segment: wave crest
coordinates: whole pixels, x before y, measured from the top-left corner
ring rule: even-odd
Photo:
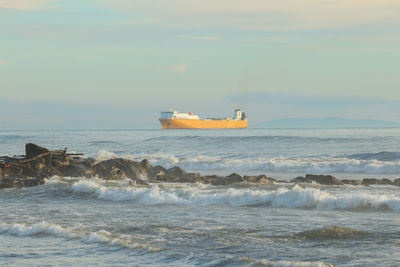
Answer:
[[[250,262],[257,266],[278,267],[334,267],[333,265],[325,262],[315,261],[317,262],[301,261],[292,261],[286,260],[274,261],[267,259],[262,259],[258,260],[246,257],[242,257],[242,261],[245,261]]]
[[[78,240],[84,243],[90,244],[95,243],[106,244],[112,246],[135,249],[144,249],[150,252],[158,252],[164,249],[158,247],[152,246],[148,244],[136,242],[134,239],[122,236],[114,235],[104,229],[96,232],[85,232],[81,230],[63,227],[43,221],[43,222],[30,225],[17,223],[13,224],[0,224],[0,234],[5,234],[22,237],[31,236],[48,236],[61,237],[70,240]]]
[[[130,201],[142,205],[157,205],[161,204],[182,205],[229,205],[233,206],[256,205],[264,205],[277,208],[297,208],[331,210],[385,210],[400,211],[400,197],[394,194],[388,192],[383,194],[379,191],[368,188],[361,188],[357,190],[344,189],[338,192],[334,192],[315,188],[304,188],[298,185],[291,188],[284,187],[252,188],[236,188],[218,187],[207,185],[187,184],[177,185],[166,184],[160,185],[153,185],[149,187],[131,187],[124,184],[119,186],[110,187],[105,185],[97,179],[85,179],[75,182],[72,186],[72,192],[79,194],[87,194],[98,199],[112,201]]]
[[[152,165],[161,165],[168,168],[177,165],[189,171],[209,171],[244,172],[253,171],[279,173],[355,173],[378,174],[395,174],[400,172],[400,152],[397,159],[397,153],[391,152],[384,152],[371,155],[367,154],[356,154],[345,157],[288,158],[284,157],[274,158],[225,158],[201,155],[195,156],[183,156],[179,157],[174,155],[162,153],[133,155],[117,155],[111,152],[104,150],[100,150],[96,156],[96,160],[100,161],[114,158],[118,156],[129,159],[139,161],[145,158],[150,160]]]

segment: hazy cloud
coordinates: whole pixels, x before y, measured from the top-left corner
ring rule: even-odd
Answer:
[[[201,1],[193,0],[166,0],[162,1],[154,0],[143,1],[137,0],[103,0],[106,4],[112,7],[139,13],[145,13],[160,17],[171,23],[183,22],[196,24],[196,26],[209,24],[230,26],[255,30],[281,30],[314,29],[341,28],[356,25],[362,25],[374,23],[398,23],[400,19],[400,2],[396,0],[340,0],[328,1],[306,0],[301,1],[291,0],[274,1],[270,0],[261,1],[257,0],[205,0]]]
[[[310,95],[299,93],[272,93],[264,91],[258,91],[254,92],[250,92],[233,94],[228,95],[225,99],[230,102],[238,102],[264,104],[279,103],[280,105],[303,106],[310,106],[328,108],[336,108],[351,107],[363,105],[388,104],[399,105],[400,101],[386,100],[379,98],[365,98],[361,97],[339,96]]]
[[[183,37],[187,39],[202,40],[216,40],[221,39],[221,36],[215,35],[199,35],[197,36],[185,36]]]
[[[264,91],[258,91],[256,92],[251,92],[232,94],[226,96],[225,101],[232,103],[239,103],[247,108],[254,121],[261,121],[271,119],[277,119],[295,117],[313,118],[320,117],[343,117],[353,119],[373,119],[399,121],[397,112],[400,105],[400,101],[377,98],[352,97],[348,96],[332,96],[310,95],[299,93],[272,93]]]
[[[167,67],[167,69],[178,74],[183,74],[187,72],[190,66],[191,65],[185,64],[176,64],[178,65],[174,65]]]
[[[43,4],[51,2],[60,1],[58,0],[0,0],[0,8],[5,8],[21,10],[30,10],[43,8]]]

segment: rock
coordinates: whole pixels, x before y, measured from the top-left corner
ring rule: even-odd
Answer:
[[[236,173],[233,173],[231,174],[225,178],[226,185],[227,184],[243,182],[245,181],[242,176]]]
[[[362,181],[362,185],[391,185],[394,183],[391,180],[387,179],[382,179],[368,178],[364,178]]]
[[[147,169],[151,169],[152,167],[148,159],[145,159],[140,162],[140,163],[143,168]]]
[[[361,185],[362,181],[360,180],[350,180],[344,179],[340,181],[344,184],[357,185]]]
[[[290,182],[297,183],[310,183],[315,182],[324,185],[342,185],[343,183],[338,179],[330,175],[318,175],[306,174],[306,176],[304,177],[297,177]]]
[[[196,178],[200,177],[199,173],[198,175],[193,173],[187,173],[181,168],[177,166],[175,166],[169,169],[165,169],[164,167],[160,166],[156,166],[152,168],[151,167],[150,173],[152,173],[157,180],[167,182],[195,182]]]
[[[385,179],[381,179],[381,183],[379,184],[386,185],[393,185],[393,182],[391,180],[384,178]]]
[[[170,176],[183,177],[186,173],[186,171],[185,171],[181,168],[179,166],[175,166],[167,170],[166,171],[167,176],[172,175]]]
[[[200,181],[206,184],[211,184],[218,179],[220,178],[222,178],[216,175],[208,175],[206,176],[201,176],[199,180]]]
[[[182,178],[182,182],[186,182],[193,183],[198,182],[201,176],[200,173],[185,173]]]
[[[259,182],[259,183],[267,185],[274,184],[272,183],[276,182],[276,180],[272,178],[266,177],[262,177]]]
[[[124,171],[117,167],[112,167],[111,171],[108,174],[107,179],[114,180],[118,180],[130,178]],[[136,180],[140,178],[135,177]]]
[[[147,185],[145,186],[149,185],[147,182],[141,179],[137,178],[135,181],[136,184],[141,185]]]
[[[126,159],[119,158],[115,158],[104,161],[98,163],[93,166],[93,172],[94,176],[106,179],[120,179],[131,178],[138,179],[136,178],[144,179],[153,178],[153,173],[146,169],[138,162]]]
[[[184,174],[184,175],[183,177],[187,179],[191,179],[196,180],[200,178],[201,177],[200,173],[196,173],[198,172],[194,173],[188,173]]]
[[[156,166],[151,168],[151,171],[154,173],[159,173],[161,171],[165,173],[167,172],[167,169],[162,166],[158,165]]]
[[[400,186],[400,178],[398,178],[394,180],[393,185]]]
[[[226,179],[223,178],[225,177],[219,177],[216,179],[211,180],[211,184],[216,186],[219,185],[226,185],[228,184]]]
[[[0,188],[11,188],[30,187],[37,186],[42,184],[46,181],[44,177],[34,177],[36,178],[28,177],[22,177],[20,178],[4,178],[0,179]]]
[[[310,181],[306,181],[306,178],[301,176],[298,176],[290,181],[293,183],[299,183],[312,182]]]
[[[250,176],[244,175],[243,178],[246,182],[255,183],[256,183],[260,180],[257,179],[258,176]]]
[[[2,178],[0,181],[0,188],[4,189],[5,188],[11,188],[15,187],[14,185],[15,179],[11,178]]]
[[[49,152],[49,150],[43,147],[37,145],[33,143],[28,143],[25,145],[26,157],[27,158],[32,158],[39,155]]]
[[[243,176],[243,179],[248,182],[253,183],[271,184],[272,184],[277,181],[276,180],[276,179],[268,177],[265,175],[260,175],[256,176]]]

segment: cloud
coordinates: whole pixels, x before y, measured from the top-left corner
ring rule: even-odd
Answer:
[[[202,40],[216,40],[221,39],[221,36],[215,35],[199,35],[197,36],[185,36],[183,37],[187,39]]]
[[[0,65],[7,64],[8,64],[8,62],[3,60],[0,60]]]
[[[400,105],[400,100],[387,100],[379,98],[371,98],[344,96],[312,95],[298,93],[272,93],[265,91],[257,91],[255,92],[239,93],[227,95],[225,101],[235,104],[239,104],[245,107],[251,117],[256,121],[263,121],[272,119],[276,119],[292,117],[302,117],[306,118],[321,117],[343,117],[355,119],[365,118],[372,119],[399,121],[397,112]]]
[[[179,74],[183,74],[187,72],[190,66],[191,65],[185,64],[178,64],[176,65],[168,66],[166,69],[176,73]]]
[[[271,0],[216,0],[162,0],[150,0],[146,1],[136,0],[103,0],[108,6],[141,14],[145,14],[161,18],[166,22],[178,25],[183,22],[198,26],[218,25],[218,27],[225,26],[255,30],[287,30],[310,29],[325,29],[374,24],[391,23],[399,23],[400,17],[400,2],[396,0],[337,0],[329,1],[307,0],[283,0],[279,1]],[[159,7],[154,10],[154,6]]]
[[[0,8],[4,8],[22,10],[30,10],[39,9],[43,7],[43,3],[44,4],[51,2],[58,1],[60,0],[0,0]]]
[[[265,91],[257,91],[255,92],[251,92],[232,94],[226,96],[225,100],[235,103],[240,102],[252,104],[276,104],[292,106],[311,106],[325,108],[337,108],[361,106],[386,104],[399,105],[400,101],[396,100],[387,100],[379,98],[373,98],[355,97],[347,96],[311,95],[300,93],[272,93]]]

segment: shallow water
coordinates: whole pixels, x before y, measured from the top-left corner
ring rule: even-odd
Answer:
[[[0,265],[137,265],[182,266],[199,265],[208,266],[223,265],[246,266],[252,265],[283,266],[394,266],[400,265],[400,201],[399,186],[325,186],[310,184],[277,183],[273,185],[237,184],[226,186],[217,186],[198,184],[176,184],[154,183],[147,187],[132,187],[125,181],[106,181],[95,179],[51,177],[42,187],[0,190]],[[57,149],[66,146],[70,149],[100,158],[108,158],[114,155],[140,159],[150,156],[152,163],[170,166],[177,164],[189,170],[229,173],[235,171],[264,173],[273,177],[291,177],[317,167],[325,174],[334,166],[340,166],[339,177],[396,177],[399,166],[397,128],[382,130],[321,130],[317,131],[289,130],[201,131],[55,131],[53,144],[53,132],[0,132],[0,154],[22,154],[25,142],[31,141]],[[352,168],[343,168],[343,164],[358,166],[358,173]],[[300,159],[302,164],[293,166],[292,159]],[[303,165],[308,160],[313,164]]]

